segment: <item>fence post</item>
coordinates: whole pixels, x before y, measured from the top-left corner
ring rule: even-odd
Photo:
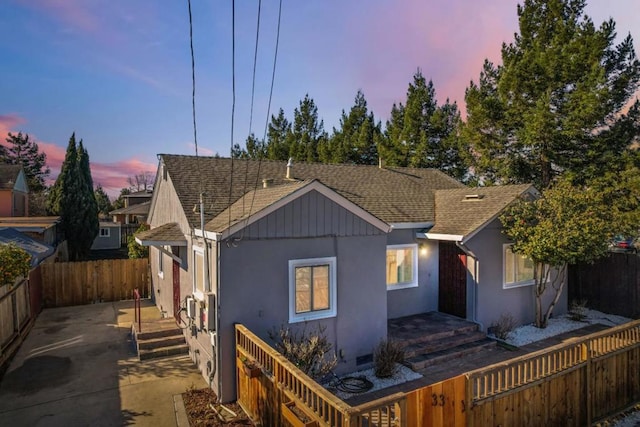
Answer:
[[[589,340],[585,343],[581,344],[583,358],[586,359],[586,400],[587,410],[587,425],[591,426],[592,422],[592,410],[593,405],[592,384],[592,377],[593,371],[592,366],[592,362],[591,345],[593,341]]]

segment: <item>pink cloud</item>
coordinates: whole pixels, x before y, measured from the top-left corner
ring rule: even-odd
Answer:
[[[92,177],[95,185],[101,185],[106,192],[112,197],[117,197],[120,193],[121,188],[129,187],[127,179],[136,175],[146,172],[154,176],[158,165],[145,162],[134,158],[111,163],[91,162]]]
[[[10,114],[0,115],[0,141],[4,146],[5,139],[9,132],[15,133],[15,127],[22,124],[26,122],[26,120],[18,115],[10,113]]]

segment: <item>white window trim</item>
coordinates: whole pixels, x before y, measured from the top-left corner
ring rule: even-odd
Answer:
[[[205,299],[205,295],[208,291],[205,272],[206,266],[205,264],[206,260],[204,254],[204,248],[199,246],[193,246],[192,249],[193,256],[193,260],[192,264],[193,266],[192,283],[193,295],[201,301]],[[201,256],[202,260],[203,290],[197,289],[196,274],[197,274],[196,265],[197,267],[196,258],[197,256]]]
[[[506,250],[514,245],[512,244],[503,244],[502,257],[502,279],[503,289],[511,289],[523,287],[531,286],[535,285],[535,277],[533,279],[517,282],[506,283]],[[522,254],[513,253],[517,256],[519,256]]]
[[[110,228],[106,227],[102,227],[100,228],[99,237],[106,238],[110,237]],[[103,235],[103,231],[107,231],[104,233]]]
[[[296,323],[306,321],[335,317],[337,314],[337,280],[336,257],[325,257],[321,258],[302,259],[289,260],[289,323]],[[295,292],[295,268],[303,266],[317,266],[319,265],[329,265],[329,309],[314,311],[298,314],[296,312],[295,305],[296,301]]]
[[[158,276],[163,279],[164,277],[164,270],[163,259],[164,255],[162,250],[159,248],[157,249],[158,253]]]
[[[413,271],[412,273],[413,279],[411,282],[407,282],[396,284],[387,285],[387,290],[390,291],[410,288],[419,287],[418,276],[418,244],[400,244],[398,245],[387,245],[385,253],[385,283],[387,274],[386,269],[386,252],[390,249],[400,249],[413,248]]]

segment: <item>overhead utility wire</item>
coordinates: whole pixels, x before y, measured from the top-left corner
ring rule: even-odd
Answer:
[[[273,64],[271,81],[268,104],[267,114],[263,137],[263,142],[266,141],[267,132],[270,114],[270,110],[272,99],[275,77],[278,52],[281,23],[282,0],[280,0],[279,3],[278,19],[276,41]],[[243,228],[243,232],[248,223],[249,217],[252,211],[259,180],[262,155],[258,155],[258,166],[255,184],[249,211],[249,215],[247,215],[245,227]]]
[[[231,121],[231,153],[230,151],[231,158],[231,166],[230,179],[228,205],[228,226],[231,227],[231,206],[233,183],[233,168],[234,160],[233,155],[234,127],[235,105],[235,0],[232,0],[232,98]]]
[[[260,19],[261,13],[261,0],[258,0],[258,9],[257,22],[254,55],[253,71],[250,113],[249,130],[248,135],[251,136],[252,132],[252,122],[254,105],[255,83],[256,72],[257,64],[257,58],[259,42]],[[245,199],[244,194],[246,194],[246,189],[248,181],[249,167],[249,161],[245,161],[245,173],[242,196],[242,211],[244,215],[245,209]]]

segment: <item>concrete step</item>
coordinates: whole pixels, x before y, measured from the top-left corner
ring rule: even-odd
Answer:
[[[409,337],[395,337],[391,336],[390,339],[395,342],[398,342],[403,349],[411,346],[436,342],[456,336],[479,331],[479,325],[474,323],[469,322],[454,329],[443,330],[438,332],[433,332],[421,334],[415,332],[415,336]]]
[[[172,320],[169,322],[163,323],[158,325],[154,324],[146,325],[143,324],[143,331],[139,332],[136,328],[135,335],[137,340],[143,340],[159,338],[164,337],[168,337],[174,335],[178,335],[182,334],[182,330],[174,323],[176,322]]]
[[[174,335],[170,336],[147,339],[142,340],[138,340],[138,349],[142,350],[146,350],[164,347],[169,347],[175,345],[184,344],[185,340],[184,336],[180,333],[179,335]]]
[[[181,344],[179,345],[174,345],[170,346],[144,350],[143,349],[139,350],[139,358],[142,362],[142,360],[146,360],[159,358],[173,356],[177,355],[188,354],[189,348],[187,344]]]
[[[445,349],[429,353],[417,355],[406,359],[405,363],[412,369],[416,371],[441,363],[448,362],[467,355],[478,352],[496,345],[495,341],[485,337],[484,339],[466,343]]]
[[[483,340],[487,336],[483,333],[476,330],[474,331],[467,331],[437,339],[419,342],[414,343],[404,347],[405,353],[405,358],[411,358],[423,354],[431,353],[459,346],[465,344]]]

